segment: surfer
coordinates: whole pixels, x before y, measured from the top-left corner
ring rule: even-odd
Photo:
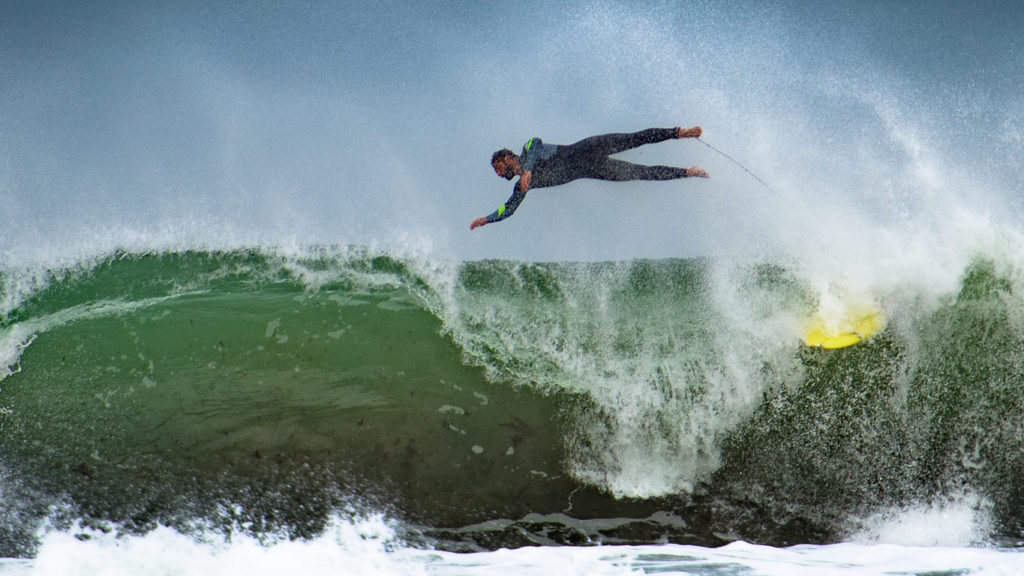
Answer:
[[[473,220],[470,229],[506,219],[514,213],[530,189],[556,186],[582,178],[612,181],[649,180],[669,180],[690,177],[709,178],[708,172],[697,166],[685,168],[639,165],[609,157],[614,154],[646,144],[681,138],[699,138],[703,132],[700,126],[689,128],[653,128],[633,133],[607,134],[590,137],[570,145],[545,144],[540,138],[532,138],[524,146],[520,156],[508,149],[496,151],[492,157],[492,167],[498,175],[508,180],[519,177],[510,198],[493,213]]]

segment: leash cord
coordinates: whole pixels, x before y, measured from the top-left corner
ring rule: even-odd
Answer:
[[[749,175],[761,184],[767,189],[774,194],[776,194],[775,190],[763,180],[748,169],[742,164],[727,154],[700,138],[697,138],[697,140],[741,168]]]

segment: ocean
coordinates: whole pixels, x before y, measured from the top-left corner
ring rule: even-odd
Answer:
[[[492,573],[578,562],[580,572],[811,573],[825,557],[841,567],[931,573],[948,561],[951,570],[1020,565],[1022,431],[1021,345],[1024,305],[1014,294],[1015,274],[984,258],[970,263],[957,290],[926,308],[904,293],[884,297],[889,324],[881,334],[848,349],[822,350],[803,345],[801,327],[819,302],[799,271],[776,262],[727,263],[704,259],[542,264],[508,261],[444,262],[404,258],[363,248],[321,247],[299,255],[267,251],[116,253],[65,269],[8,275],[2,341],[5,369],[0,407],[5,505],[0,554],[83,572],[132,569],[165,553],[169,571],[200,571],[289,559],[326,567],[351,553],[374,569],[434,573]],[[875,549],[893,543],[954,547],[938,560],[913,548]],[[856,561],[879,553],[885,561]]]
[[[0,6],[0,417],[0,574],[383,574],[1006,575],[1024,573],[1024,110],[1024,11],[1004,2],[533,2],[497,7],[443,1],[422,7],[388,1],[208,4],[9,2]],[[703,125],[705,142],[664,142],[624,153],[631,162],[705,167],[710,180],[614,183],[587,180],[531,192],[513,218],[470,231],[469,222],[496,209],[512,190],[488,165],[492,151],[538,138],[564,144],[598,133]],[[811,347],[802,339],[815,313],[832,320],[864,307],[881,311],[885,327],[861,343],[837,351]]]

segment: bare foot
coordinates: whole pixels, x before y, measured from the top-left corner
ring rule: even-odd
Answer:
[[[695,127],[685,129],[681,127],[677,127],[677,138],[700,138],[702,134],[702,128],[699,126],[693,126]]]
[[[703,169],[698,166],[694,166],[687,169],[687,177],[710,178],[709,174]]]

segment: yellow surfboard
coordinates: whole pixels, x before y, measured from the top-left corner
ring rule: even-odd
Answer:
[[[861,307],[843,310],[840,314],[823,314],[820,310],[811,318],[806,327],[804,341],[809,346],[830,349],[836,349],[848,347],[870,337],[885,327],[885,317],[880,309],[869,307]]]

